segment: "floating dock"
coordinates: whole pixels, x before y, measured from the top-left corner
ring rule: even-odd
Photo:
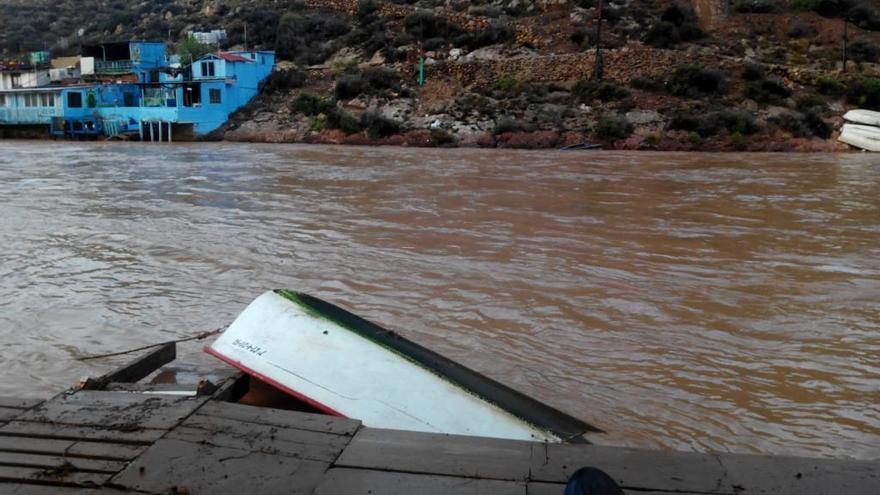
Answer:
[[[581,466],[596,466],[608,472],[629,494],[652,495],[669,494],[837,494],[880,494],[880,462],[657,451],[579,444],[553,444],[365,428],[358,420],[303,412],[250,406],[233,402],[248,376],[232,375],[218,383],[189,387],[138,383],[175,358],[175,347],[169,344],[120,369],[44,401],[0,397],[0,494],[214,494],[231,493],[344,495],[361,494],[562,495],[567,478]]]

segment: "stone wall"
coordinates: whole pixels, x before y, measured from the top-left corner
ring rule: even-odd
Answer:
[[[444,61],[428,67],[429,78],[432,74],[453,78],[463,85],[469,87],[489,87],[502,77],[511,76],[522,82],[538,82],[571,81],[592,76],[595,59],[595,50],[581,53],[543,56],[527,56],[498,60],[481,60],[465,62]],[[658,76],[668,73],[669,68],[687,62],[710,62],[709,58],[691,55],[685,56],[684,52],[671,50],[660,50],[635,44],[623,48],[603,51],[605,78],[625,82],[641,76]]]

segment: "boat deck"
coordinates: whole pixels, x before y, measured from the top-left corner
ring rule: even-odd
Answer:
[[[880,494],[880,469],[877,462],[740,455],[650,451],[583,444],[561,445],[365,428],[358,420],[285,410],[261,408],[228,402],[235,379],[202,396],[167,395],[162,387],[133,383],[150,371],[149,363],[141,363],[45,401],[0,398],[0,494],[82,494],[143,493],[156,494],[281,493],[333,495],[348,494],[409,494],[562,495],[567,477],[580,466],[591,465],[604,469],[631,494],[858,494]]]

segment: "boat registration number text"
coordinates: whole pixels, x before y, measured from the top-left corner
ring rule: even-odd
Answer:
[[[267,350],[255,345],[245,341],[238,339],[233,339],[232,346],[245,350],[249,352],[258,356],[261,356],[267,352]]]

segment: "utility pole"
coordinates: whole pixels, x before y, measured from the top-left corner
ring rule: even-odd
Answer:
[[[604,71],[604,65],[601,47],[601,36],[602,14],[602,7],[605,0],[598,0],[596,34],[596,55],[595,59],[594,72],[593,76],[595,80],[600,81],[603,79]]]
[[[843,71],[845,74],[847,70],[848,48],[848,19],[845,15],[843,19],[844,24],[843,45]]]

